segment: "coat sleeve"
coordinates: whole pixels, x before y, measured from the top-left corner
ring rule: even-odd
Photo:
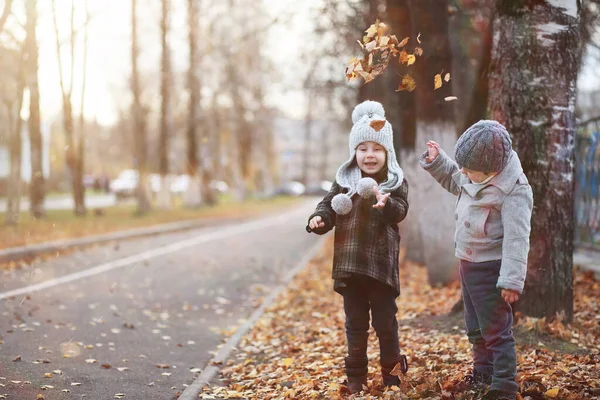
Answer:
[[[336,220],[336,215],[335,211],[331,208],[331,201],[335,195],[341,193],[341,187],[337,184],[338,183],[334,181],[329,191],[322,201],[318,203],[315,211],[308,219],[309,223],[312,218],[316,216],[320,216],[324,222],[325,226],[321,228],[310,229],[308,224],[306,228],[308,232],[312,232],[319,235],[322,235],[328,232],[334,228]]]
[[[502,255],[500,275],[496,286],[501,289],[510,289],[522,293],[526,276],[527,268],[527,260],[530,244],[529,240],[530,234],[530,223],[533,206],[533,196],[531,187],[527,184],[518,184],[515,188],[504,200],[501,213],[504,230],[504,236],[502,246]]]
[[[458,166],[441,148],[438,157],[430,163],[426,161],[427,151],[422,154],[419,159],[421,167],[430,173],[434,179],[436,179],[441,186],[449,192],[455,195],[458,195],[460,191],[460,184],[455,180],[454,176],[459,170]]]
[[[387,222],[391,224],[397,224],[403,220],[404,220],[408,212],[409,207],[408,200],[408,190],[409,188],[408,183],[405,178],[403,182],[399,188],[392,192],[386,203],[385,207],[383,209],[383,215]]]

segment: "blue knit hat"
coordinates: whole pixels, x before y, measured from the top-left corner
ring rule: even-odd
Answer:
[[[493,120],[480,120],[465,131],[458,140],[455,146],[455,158],[460,167],[464,167],[470,170],[485,172],[498,172],[502,170],[508,161],[512,150],[512,142],[509,134],[504,126],[498,122]]]

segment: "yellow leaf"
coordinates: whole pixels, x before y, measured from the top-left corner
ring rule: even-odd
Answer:
[[[446,73],[444,77],[445,82],[449,82],[450,78],[450,73]]]
[[[555,388],[550,389],[545,392],[545,396],[552,398],[555,398],[558,394],[559,390],[560,389],[555,387]]]
[[[287,358],[283,359],[283,365],[287,367],[290,367],[293,363],[293,359],[291,358]]]
[[[416,83],[414,79],[409,75],[407,74],[408,75],[404,75],[404,76],[401,83],[396,91],[405,91],[403,90],[409,91],[413,91],[416,87]]]
[[[442,87],[442,81],[441,74],[436,74],[434,78],[434,90],[436,90]]]
[[[374,37],[377,32],[377,24],[372,24],[365,32],[367,33],[366,37],[369,38],[370,38]]]
[[[416,61],[416,57],[413,55],[411,54],[406,57],[408,57],[407,64],[408,66],[412,65]]]
[[[398,45],[398,47],[403,47],[408,43],[409,39],[409,37],[407,37],[403,39]]]
[[[377,132],[378,132],[384,127],[386,120],[372,120],[369,125]]]

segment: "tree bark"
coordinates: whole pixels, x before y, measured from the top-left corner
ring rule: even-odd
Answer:
[[[414,152],[414,156],[410,161],[411,165],[418,165],[418,158],[428,140],[435,140],[450,154],[456,141],[453,105],[443,99],[451,94],[451,84],[445,83],[440,89],[434,90],[434,75],[451,73],[452,57],[448,34],[448,2],[437,0],[410,0],[413,34],[415,39],[421,31],[421,46],[424,52],[422,57],[417,61],[418,65],[413,69],[417,85],[416,92],[417,127],[416,142],[419,149]],[[432,285],[445,284],[456,279],[457,261],[454,255],[454,245],[453,241],[455,226],[453,217],[456,198],[444,190],[421,167],[416,167],[411,179],[412,204],[411,212],[415,213],[419,222],[424,249],[424,259],[428,272],[429,281]]]
[[[572,275],[573,229],[573,193],[576,77],[578,69],[579,23],[580,2],[576,0],[555,0],[543,2],[503,0],[499,2],[497,15],[494,24],[495,29],[490,84],[490,112],[492,117],[505,125],[513,137],[513,146],[518,153],[534,194],[534,205],[527,278],[523,294],[516,308],[526,315],[551,318],[561,313],[567,322],[573,318],[573,279]]]
[[[162,51],[161,60],[161,82],[160,86],[161,98],[159,144],[158,148],[159,152],[159,163],[160,185],[157,200],[158,207],[162,209],[169,209],[172,207],[171,188],[171,178],[169,175],[169,138],[171,118],[171,70],[170,51],[168,41],[169,29],[170,7],[169,0],[161,0],[161,7],[162,11],[160,24],[161,36],[161,47]]]
[[[147,139],[145,115],[143,107],[141,103],[141,91],[139,79],[138,64],[138,58],[139,52],[137,36],[137,0],[131,0],[131,4],[132,12],[131,16],[132,42],[131,54],[132,62],[132,76],[131,81],[133,98],[132,109],[133,119],[134,151],[135,165],[138,171],[138,182],[136,190],[137,206],[137,214],[141,215],[148,213],[151,209],[151,205],[148,192],[148,184],[147,180],[148,176],[147,159]]]
[[[29,190],[30,200],[30,212],[34,218],[44,218],[46,214],[44,206],[45,194],[45,178],[43,172],[43,145],[40,122],[40,108],[38,74],[38,47],[36,35],[37,17],[37,4],[36,0],[27,0],[25,4],[26,10],[26,39],[25,50],[27,56],[25,66],[25,73],[27,86],[29,90],[29,112],[28,129],[30,145],[31,163],[31,177]]]

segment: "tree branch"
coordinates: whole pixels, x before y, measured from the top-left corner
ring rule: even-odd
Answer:
[[[12,1],[14,0],[6,0],[5,3],[4,9],[2,14],[0,17],[0,32],[2,31],[8,17],[11,13]]]
[[[63,95],[63,102],[66,95],[63,75],[62,64],[62,59],[60,51],[60,47],[61,47],[59,39],[59,34],[57,21],[56,16],[55,0],[52,0],[52,8],[53,22],[56,42],[56,46],[57,56],[59,67],[59,73],[61,90]]]

